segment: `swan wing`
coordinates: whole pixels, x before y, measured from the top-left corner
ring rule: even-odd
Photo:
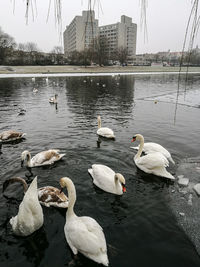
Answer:
[[[105,165],[97,164],[93,164],[92,167],[93,168],[88,170],[88,171],[91,175],[93,179],[94,184],[100,188],[107,192],[116,193],[116,190],[114,181],[114,177],[115,173],[112,169]]]
[[[77,250],[84,254],[89,256],[90,254],[95,255],[99,255],[100,251],[107,252],[106,242],[105,239],[103,231],[100,225],[93,219],[85,216],[86,217],[76,217],[76,220],[70,221],[67,225],[67,235],[66,235],[68,242],[72,244]]]
[[[66,195],[57,188],[52,186],[47,186],[38,189],[38,196],[40,203],[48,207],[53,206],[65,208],[68,207],[68,199]]]
[[[115,137],[114,134],[113,130],[109,128],[105,127],[102,127],[98,129],[97,132],[98,135],[109,138],[114,138]]]
[[[165,167],[169,166],[169,162],[168,161],[163,154],[162,154],[158,152],[154,152],[156,153],[151,153],[142,157],[141,157],[137,160],[136,158],[136,160],[139,165],[143,166],[148,169],[153,169],[159,167]]]
[[[169,151],[162,146],[156,143],[150,142],[146,142],[148,143],[144,143],[143,152],[146,154],[154,153],[155,152],[159,152],[163,154],[166,158],[174,164],[175,164],[174,160],[173,160]],[[132,149],[138,150],[139,148],[139,146],[135,147],[129,147]]]
[[[59,150],[57,150],[51,149],[53,150],[43,151],[35,155],[31,160],[32,165],[34,166],[38,165],[36,166],[43,165],[48,165],[53,163],[58,160],[66,154],[58,154]]]
[[[99,178],[104,177],[111,177],[113,176],[114,178],[115,173],[111,168],[105,165],[99,164],[93,164],[92,167],[93,172],[93,176],[98,178],[99,176]]]
[[[19,132],[12,130],[7,130],[9,131],[5,131],[0,134],[0,139],[3,141],[10,140],[14,140],[24,137],[25,134],[21,132]]]
[[[169,151],[159,144],[151,142],[146,142],[148,143],[144,143],[143,151],[147,154],[149,153],[158,152],[162,153],[166,158],[170,157],[170,155]]]

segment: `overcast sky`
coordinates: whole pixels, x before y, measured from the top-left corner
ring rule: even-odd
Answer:
[[[99,25],[104,25],[119,22],[121,15],[126,15],[132,18],[133,22],[138,25],[136,54],[145,53],[153,53],[161,51],[181,51],[182,49],[186,26],[190,11],[192,0],[148,0],[147,17],[148,42],[144,40],[144,30],[140,25],[141,10],[140,9],[140,0],[101,0],[102,11],[96,3],[95,9],[96,17],[99,21]],[[35,42],[42,51],[49,52],[55,46],[63,44],[59,39],[58,29],[55,25],[54,10],[54,1],[52,0],[52,3],[48,23],[46,21],[49,3],[50,0],[32,0],[32,2],[37,4],[37,17],[35,17],[34,22],[30,9],[29,16],[29,21],[27,26],[26,24],[25,13],[25,0],[0,0],[0,26],[3,31],[14,37],[17,43]],[[88,0],[62,0],[62,32],[76,15],[81,15],[82,11],[87,9],[88,4]],[[200,32],[195,40],[195,46],[200,42]],[[36,9],[34,8],[34,12],[36,16]]]

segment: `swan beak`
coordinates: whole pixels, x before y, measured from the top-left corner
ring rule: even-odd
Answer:
[[[124,194],[126,192],[126,188],[124,184],[122,184],[122,190]]]
[[[21,166],[22,168],[24,164],[24,160],[21,160]]]
[[[131,142],[134,142],[136,139],[135,135],[134,137],[133,137]]]

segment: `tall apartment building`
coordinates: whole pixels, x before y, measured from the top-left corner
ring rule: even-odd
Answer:
[[[124,15],[121,16],[121,22],[104,26],[98,27],[98,21],[95,17],[95,11],[83,11],[81,16],[76,16],[72,21],[69,26],[67,26],[63,34],[64,38],[64,51],[66,58],[70,52],[77,51],[82,51],[90,46],[92,40],[98,36],[101,38],[106,37],[108,44],[107,51],[110,56],[115,50],[120,48],[127,49],[128,55],[128,60],[132,61],[136,53],[137,24],[132,23],[132,18],[128,17]]]
[[[132,18],[122,15],[121,18],[121,22],[115,23],[117,24],[112,24],[104,26],[100,26],[99,29],[100,38],[105,36],[108,42],[108,52],[110,56],[115,50],[120,48],[127,49],[128,55],[128,60],[133,60],[134,57],[136,53],[136,46],[137,28],[137,24],[133,23],[132,22]]]
[[[98,21],[95,17],[95,12],[93,11],[83,11],[81,16],[76,16],[68,26],[66,26],[66,29],[63,34],[64,42],[64,52],[66,57],[70,52],[77,51],[82,51],[86,48],[88,48],[90,44],[93,39],[94,38],[98,36]]]

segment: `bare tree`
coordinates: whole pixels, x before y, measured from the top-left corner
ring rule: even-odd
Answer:
[[[36,43],[32,42],[28,42],[25,44],[25,48],[27,52],[39,51],[39,49]]]
[[[0,27],[0,63],[1,65],[4,61],[7,55],[12,53],[14,49],[16,46],[16,44],[14,38],[8,34],[4,33]]]
[[[19,43],[17,49],[18,47],[18,50],[22,51],[26,51],[26,44],[22,43]]]
[[[51,52],[52,58],[52,62],[53,60],[54,64],[62,64],[64,63],[64,59],[63,48],[62,46],[54,46],[54,47]]]
[[[93,41],[91,45],[91,48],[93,52],[93,57],[92,57],[94,61],[95,61],[100,65],[98,66],[106,65],[108,62],[108,41],[106,37],[96,37]]]
[[[54,47],[51,52],[52,53],[59,54],[63,54],[63,47],[61,46],[54,46]]]
[[[122,64],[127,62],[127,58],[128,54],[127,48],[121,47],[119,47],[115,52],[115,58],[117,61],[118,59],[121,64]]]

